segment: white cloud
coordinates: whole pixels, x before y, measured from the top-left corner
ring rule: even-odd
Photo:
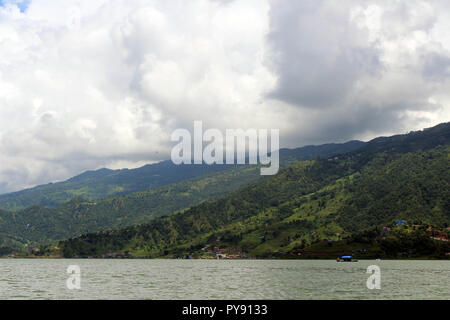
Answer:
[[[272,3],[269,43],[272,49],[271,68],[278,76],[278,85],[269,95],[297,108],[291,113],[298,115],[300,128],[305,128],[303,138],[312,141],[346,140],[352,138],[371,138],[378,134],[400,133],[450,120],[448,97],[450,90],[449,74],[450,60],[450,47],[446,39],[450,15],[446,1],[376,1],[372,0],[358,1],[317,1],[307,0],[299,2],[280,0]],[[292,131],[291,145],[295,144],[296,138]],[[430,98],[434,98],[434,103],[430,103]]]
[[[0,156],[3,166],[0,170],[1,191],[13,190],[38,183],[66,178],[83,170],[103,166],[132,165],[167,157],[170,146],[169,134],[178,126],[190,127],[195,119],[202,119],[207,126],[225,127],[270,125],[266,116],[270,107],[259,103],[265,91],[273,84],[274,76],[263,66],[264,37],[268,29],[268,4],[260,1],[231,2],[223,3],[203,0],[189,1],[62,1],[35,0],[24,13],[13,6],[0,7]]]
[[[12,0],[0,10],[0,193],[54,180],[65,179],[84,170],[107,166],[117,168],[123,166],[133,167],[168,157],[172,130],[179,127],[191,128],[194,120],[203,120],[205,127],[228,128],[281,128],[281,144],[291,146],[365,137],[417,128],[449,119],[449,12],[447,1],[289,1],[127,0],[33,0],[25,11],[17,8]]]

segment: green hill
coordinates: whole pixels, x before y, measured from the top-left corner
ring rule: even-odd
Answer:
[[[206,166],[201,165],[188,174],[203,172],[204,173],[193,178],[153,188],[143,191],[122,195],[108,197],[100,200],[94,200],[77,197],[57,207],[51,208],[40,206],[32,206],[17,212],[0,211],[0,247],[19,248],[25,245],[36,245],[40,243],[47,243],[79,235],[84,233],[128,226],[148,222],[157,217],[167,215],[188,208],[201,202],[222,196],[260,178],[259,167],[252,165],[224,165],[222,169],[201,169]],[[353,150],[365,143],[353,141],[343,144],[331,144],[320,146],[307,146],[304,153],[302,148],[282,151],[281,166],[286,166],[300,159],[331,155],[338,151]],[[68,181],[69,184],[75,181],[80,184],[88,182],[94,184],[97,176],[101,185],[109,171],[101,170],[97,172],[89,172]],[[135,174],[142,173],[149,168],[145,167],[140,169],[136,169]],[[165,164],[169,167],[174,167],[181,171],[179,166]],[[193,166],[183,166],[185,171],[190,167],[197,167]],[[127,177],[131,179],[129,175],[130,171],[126,171]],[[158,181],[169,181],[162,178]]]
[[[103,256],[112,252],[137,257],[181,256],[192,254],[202,255],[216,247],[225,252],[238,252],[260,257],[291,252],[314,244],[321,240],[337,241],[363,231],[390,225],[397,220],[405,220],[414,223],[444,227],[450,224],[450,124],[446,123],[432,128],[404,135],[375,139],[356,151],[326,159],[298,162],[282,170],[275,176],[262,178],[216,201],[202,203],[181,213],[157,219],[147,224],[97,233],[92,233],[59,243],[65,257],[82,256]]]
[[[150,221],[154,218],[187,208],[204,200],[213,198],[234,190],[257,178],[259,173],[256,166],[241,166],[228,170],[195,178],[190,180],[175,183],[145,191],[118,196],[109,197],[98,201],[91,201],[81,198],[76,198],[56,208],[49,208],[38,206],[33,206],[17,212],[0,211],[0,247],[20,247],[25,244],[32,245],[50,242],[89,232],[122,227]]]
[[[236,166],[230,165],[175,165],[170,161],[163,161],[155,164],[151,164],[135,169],[127,169],[117,170],[103,169],[85,172],[66,181],[42,185],[17,192],[0,195],[0,209],[11,211],[19,211],[31,206],[56,207],[74,198],[81,197],[91,201],[117,195],[122,195],[151,189],[178,182],[185,181],[198,177],[214,174],[219,174]],[[280,161],[286,165],[295,161],[313,159],[317,157],[325,157],[358,149],[365,144],[360,141],[352,141],[342,144],[328,144],[317,146],[309,146],[293,149],[280,149]],[[255,174],[255,179],[260,176]]]
[[[94,171],[87,171],[66,181],[37,186],[33,188],[11,193],[0,195],[0,208],[11,211],[19,211],[28,207],[35,205],[47,207],[56,207],[74,198],[79,197],[89,200],[96,200],[111,196],[131,193],[159,187],[165,185],[191,179],[200,176],[223,171],[230,168],[227,166],[221,166],[215,165],[211,166],[203,165],[192,166],[188,165],[175,165],[170,161],[164,161],[156,164],[151,164],[135,169],[124,169],[118,170],[102,169]]]

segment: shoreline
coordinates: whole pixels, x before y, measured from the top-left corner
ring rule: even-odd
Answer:
[[[37,260],[197,260],[230,261],[238,261],[249,260],[253,261],[257,260],[262,261],[271,261],[275,260],[290,261],[297,261],[308,260],[306,261],[323,260],[336,261],[336,259],[328,258],[237,258],[233,259],[213,258],[192,258],[188,259],[182,258],[166,258],[162,257],[148,258],[142,257],[120,258],[115,258],[89,257],[91,258],[85,257],[68,258],[64,257],[35,257],[25,256],[23,257],[0,257],[0,260],[12,260],[16,259]],[[439,258],[417,257],[412,258],[358,258],[357,261],[350,261],[354,263],[362,261],[431,261],[450,261],[450,258]]]

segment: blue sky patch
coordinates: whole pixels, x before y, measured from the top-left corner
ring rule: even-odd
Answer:
[[[0,0],[0,6],[4,6],[3,7],[7,4],[14,4],[19,8],[21,12],[25,12],[31,2],[31,0]]]

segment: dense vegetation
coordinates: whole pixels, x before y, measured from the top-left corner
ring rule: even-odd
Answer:
[[[346,186],[346,192],[353,195],[337,213],[339,217],[337,221],[349,231],[358,231],[380,223],[387,224],[394,219],[400,219],[404,218],[442,225],[450,220],[450,153],[448,147],[437,147],[426,152],[416,152],[399,156],[386,153],[381,153],[366,167],[359,173],[354,175],[352,184]]]
[[[198,177],[222,172],[237,167],[232,165],[175,165],[170,161],[164,161],[159,163],[147,165],[140,168],[128,170],[129,169],[116,170],[102,169],[95,171],[89,171],[65,181],[38,186],[34,188],[12,193],[0,195],[0,209],[11,211],[19,211],[31,206],[56,207],[72,199],[81,197],[90,201],[101,199],[116,195],[122,195],[146,190],[178,182],[185,181]],[[283,165],[291,164],[299,160],[309,160],[318,157],[328,157],[335,154],[348,152],[362,147],[364,143],[360,141],[352,141],[342,144],[328,144],[317,146],[309,146],[293,149],[280,149],[280,159]],[[254,180],[259,177],[255,170]]]
[[[316,242],[306,247],[297,248],[284,257],[288,258],[299,257],[307,259],[326,258],[331,258],[333,259],[342,255],[351,255],[356,258],[365,259],[386,258],[396,259],[400,258],[421,259],[425,258],[430,259],[450,259],[448,254],[450,251],[450,230],[446,229],[442,230],[437,229],[425,224],[421,225],[416,224],[397,226],[394,223],[391,227],[381,228],[374,228],[360,232],[356,232],[342,240],[334,241],[325,240]],[[434,237],[439,234],[442,238]]]
[[[210,199],[236,189],[254,179],[258,175],[256,166],[237,166],[232,169],[165,186],[131,194],[110,197],[99,201],[91,201],[81,198],[76,198],[56,208],[47,208],[39,206],[33,206],[19,212],[0,211],[0,233],[1,247],[17,248],[25,245],[36,245],[40,243],[48,243],[84,233],[114,228],[118,228],[130,225],[147,222],[154,218],[187,208],[206,199]]]
[[[155,188],[169,184],[187,180],[204,175],[223,171],[229,169],[229,166],[215,166],[199,165],[195,166],[185,165],[176,166],[170,161],[164,161],[159,163],[147,165],[136,169],[124,169],[118,170],[102,169],[95,171],[88,171],[66,181],[39,186],[17,192],[0,195],[0,208],[11,211],[19,211],[34,205],[48,207],[56,207],[74,198],[81,197],[88,200],[96,200],[115,195],[121,195]]]
[[[33,206],[18,212],[0,211],[0,247],[13,249],[29,245],[34,246],[41,243],[48,243],[86,233],[138,224],[148,222],[156,217],[170,214],[190,207],[203,201],[224,195],[260,178],[259,167],[252,165],[233,165],[221,170],[212,170],[207,174],[200,175],[194,178],[135,193],[109,197],[101,200],[92,200],[78,197],[55,208],[48,208],[40,206]],[[351,142],[344,144],[331,144],[314,147],[305,147],[305,153],[302,148],[291,150],[285,149],[286,155],[281,157],[281,165],[286,166],[300,159],[306,159],[323,155],[332,154],[340,150],[353,150],[363,143],[357,142]],[[92,172],[86,175],[95,181],[96,173]],[[86,181],[86,177],[79,177],[74,180]]]
[[[397,220],[414,221],[418,224],[427,224],[442,228],[446,227],[450,222],[450,124],[444,124],[433,128],[400,136],[375,139],[359,150],[330,158],[298,162],[280,171],[278,175],[261,179],[219,200],[203,203],[177,214],[157,219],[147,224],[122,229],[89,234],[62,242],[60,248],[64,256],[103,256],[112,253],[138,257],[200,255],[216,251],[263,257],[274,254],[286,254],[315,244],[324,239],[328,241],[340,241],[366,229],[391,225]]]

